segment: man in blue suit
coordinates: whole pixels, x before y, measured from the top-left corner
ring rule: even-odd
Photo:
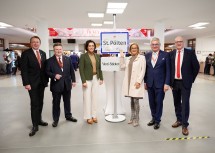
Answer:
[[[176,128],[182,125],[182,134],[184,135],[188,135],[189,133],[188,128],[187,128],[189,124],[188,121],[190,109],[190,96],[192,84],[194,82],[197,75],[199,71],[200,66],[194,51],[184,48],[184,45],[183,38],[179,36],[175,38],[175,42],[176,50],[174,50],[170,53],[171,63],[171,86],[173,95],[175,110],[175,112],[177,120],[171,127]]]
[[[154,129],[159,129],[162,114],[163,106],[163,101],[165,96],[165,92],[169,89],[170,81],[170,62],[169,53],[160,50],[160,42],[159,38],[153,38],[151,41],[151,46],[152,52],[150,52],[145,55],[146,61],[146,73],[144,79],[145,84],[145,88],[148,92],[149,103],[151,111],[152,119],[147,125],[150,126],[154,125]]]

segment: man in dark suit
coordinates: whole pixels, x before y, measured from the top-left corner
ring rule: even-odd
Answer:
[[[171,63],[171,85],[173,96],[175,109],[175,113],[177,118],[177,121],[171,126],[174,128],[178,127],[182,125],[182,134],[187,135],[189,134],[188,128],[187,128],[189,124],[188,121],[190,109],[190,96],[192,84],[194,82],[197,75],[199,71],[200,66],[194,51],[190,50],[184,48],[184,45],[183,38],[179,36],[175,38],[175,42],[176,50],[174,50],[170,53]]]
[[[45,68],[46,54],[45,52],[39,49],[41,42],[40,38],[37,36],[33,36],[30,40],[31,49],[29,49],[23,52],[21,58],[21,72],[23,84],[24,85],[26,90],[28,90],[30,96],[31,104],[31,116],[33,127],[30,132],[28,136],[33,136],[39,130],[37,125],[46,126],[48,125],[48,123],[43,121],[42,118],[42,113],[43,103],[45,86],[46,88],[48,83],[48,78],[45,72]]]
[[[163,102],[165,94],[165,92],[169,89],[170,81],[170,62],[169,53],[160,50],[160,40],[157,38],[153,38],[151,41],[151,46],[152,52],[148,52],[145,56],[146,60],[146,73],[144,79],[145,84],[145,88],[148,92],[149,103],[152,117],[152,120],[146,125],[150,126],[154,125],[154,129],[159,129],[163,108]]]
[[[54,121],[52,125],[53,127],[57,127],[59,121],[60,113],[60,106],[61,96],[63,96],[64,106],[65,117],[67,121],[78,122],[76,121],[78,120],[73,117],[72,116],[70,103],[71,93],[72,86],[75,87],[76,83],[75,75],[73,67],[71,63],[71,59],[68,57],[63,55],[63,51],[62,44],[59,43],[55,43],[53,47],[54,51],[54,55],[52,57],[48,59],[47,64],[46,71],[47,75],[51,78],[51,82],[50,89],[52,93],[53,99],[53,106],[52,111],[53,119]]]

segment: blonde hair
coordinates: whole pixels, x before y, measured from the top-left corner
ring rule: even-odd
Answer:
[[[129,49],[129,54],[131,54],[131,48],[134,44],[135,45],[137,46],[138,54],[140,53],[139,49],[139,45],[136,43],[131,43]]]

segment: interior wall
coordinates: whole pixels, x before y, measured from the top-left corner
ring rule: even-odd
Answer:
[[[196,53],[197,57],[200,62],[204,62],[206,58],[208,55],[208,54],[212,53],[212,55],[215,51],[215,36],[211,37],[204,37],[196,38]]]

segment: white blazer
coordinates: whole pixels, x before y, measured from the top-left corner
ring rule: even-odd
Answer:
[[[121,69],[125,69],[125,74],[123,82],[122,90],[124,95],[126,96],[139,98],[143,98],[144,96],[144,82],[143,80],[145,75],[146,65],[145,57],[142,55],[138,55],[134,61],[133,62],[132,70],[131,75],[130,86],[128,90],[128,65],[130,61],[131,57],[129,57],[126,61],[124,57],[120,57],[120,65]],[[139,89],[136,89],[135,84],[137,82],[141,84],[141,85]]]

